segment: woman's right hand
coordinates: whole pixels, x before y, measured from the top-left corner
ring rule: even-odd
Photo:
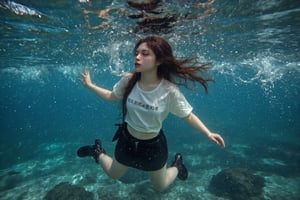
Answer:
[[[84,72],[81,73],[81,77],[79,79],[82,84],[86,87],[90,87],[92,84],[90,76],[90,72],[89,69],[85,68]]]
[[[85,72],[82,72],[80,77],[78,78],[82,84],[97,95],[104,100],[111,102],[117,101],[118,99],[114,94],[112,91],[102,88],[92,83],[90,76],[90,72],[86,67],[84,71]]]

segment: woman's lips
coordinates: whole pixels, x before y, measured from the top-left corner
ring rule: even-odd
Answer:
[[[140,67],[140,64],[139,63],[135,63],[135,67],[138,67],[136,68]]]

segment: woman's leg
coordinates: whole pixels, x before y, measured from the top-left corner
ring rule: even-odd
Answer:
[[[153,186],[155,190],[162,191],[166,189],[167,187],[171,185],[177,176],[178,175],[178,171],[177,167],[174,166],[167,168],[166,165],[161,169],[156,171],[152,171],[148,172],[149,177]]]
[[[107,175],[114,179],[118,179],[127,171],[128,167],[120,163],[106,154],[104,149],[102,147],[100,139],[96,139],[94,145],[89,145],[80,147],[77,152],[78,157],[88,157],[90,156],[94,158],[96,162],[100,164]]]
[[[122,177],[128,169],[128,167],[120,163],[116,160],[111,158],[111,157],[104,153],[101,153],[98,158],[98,162],[101,166],[107,175],[114,179],[118,179]]]
[[[166,167],[166,165],[161,169],[154,171],[152,171],[148,172],[151,181],[153,185],[156,190],[161,191],[167,188],[175,179],[177,177],[181,180],[185,181],[188,177],[188,171],[184,164],[183,163],[182,155],[180,153],[176,153],[175,158],[173,162],[169,168]]]

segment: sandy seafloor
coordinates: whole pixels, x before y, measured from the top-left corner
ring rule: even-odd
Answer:
[[[2,190],[1,188],[0,198],[3,200],[20,199],[29,200],[36,200],[43,199],[49,190],[61,182],[67,182],[71,184],[83,186],[88,191],[94,193],[94,199],[163,199],[167,200],[196,199],[221,200],[225,199],[212,194],[207,190],[211,177],[221,171],[221,168],[217,166],[210,168],[203,168],[204,165],[209,165],[206,160],[212,160],[191,154],[185,156],[185,161],[190,167],[188,180],[184,181],[176,180],[169,189],[161,193],[154,191],[145,173],[131,168],[122,179],[117,181],[111,180],[93,160],[89,158],[81,159],[76,157],[72,150],[76,150],[79,145],[75,144],[58,143],[56,144],[42,145],[38,147],[41,157],[37,159],[15,165],[0,172]],[[299,187],[300,177],[292,178],[256,171],[256,174],[264,177],[265,181],[265,186],[263,190],[263,197],[258,199],[275,200],[295,200],[300,199],[300,191]],[[205,152],[211,148],[210,144],[202,144],[197,146],[193,146],[193,152]],[[282,161],[274,159],[262,159],[261,162],[272,165],[285,165]],[[245,147],[240,145],[232,145],[229,149],[233,153],[242,152]],[[188,145],[183,145],[187,152],[190,149]],[[240,148],[242,151],[235,151]],[[244,155],[240,154],[241,158]]]

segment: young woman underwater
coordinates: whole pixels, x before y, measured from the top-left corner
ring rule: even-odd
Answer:
[[[180,83],[187,87],[188,81],[201,83],[207,93],[208,89],[207,83],[211,80],[201,76],[200,73],[209,69],[210,64],[202,64],[197,67],[195,60],[191,58],[179,60],[174,57],[172,48],[167,41],[162,38],[151,36],[138,41],[134,49],[135,55],[135,72],[127,73],[114,86],[112,91],[99,87],[92,83],[89,70],[85,69],[80,78],[83,85],[104,100],[112,103],[122,99],[123,111],[123,119],[124,123],[120,125],[118,130],[114,138],[117,142],[113,158],[107,155],[104,150],[99,139],[96,139],[94,145],[84,146],[78,149],[77,153],[79,157],[91,156],[99,163],[107,175],[114,179],[119,179],[127,170],[130,167],[142,170],[147,172],[155,190],[161,191],[167,188],[177,177],[182,180],[186,180],[188,176],[188,171],[183,163],[183,156],[179,153],[176,154],[173,162],[170,167],[167,167],[168,151],[167,142],[161,125],[169,113],[171,113],[182,119],[188,124],[199,132],[205,134],[211,141],[225,148],[224,140],[219,134],[211,132],[193,112],[191,106],[176,86]]]

